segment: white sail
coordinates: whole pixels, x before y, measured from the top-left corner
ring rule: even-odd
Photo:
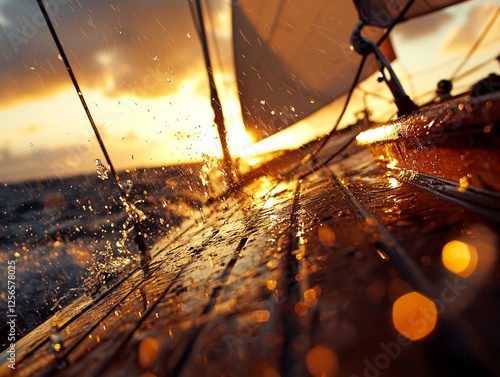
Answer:
[[[283,1],[271,0],[248,1],[244,0],[236,3],[233,9],[233,27],[235,63],[243,117],[246,128],[260,138],[264,138],[300,120],[346,93],[349,89],[362,58],[350,49],[350,36],[360,17],[352,1],[337,1],[319,0],[312,2],[297,0]],[[372,2],[363,1],[361,9],[368,14],[379,15],[384,14],[382,26],[386,27],[402,7],[400,3],[384,12],[378,8],[373,8]],[[414,16],[435,10],[458,1],[417,1],[408,16]],[[383,29],[370,28],[368,36],[376,41],[381,34]],[[365,78],[377,68],[372,64],[363,71],[361,79]]]

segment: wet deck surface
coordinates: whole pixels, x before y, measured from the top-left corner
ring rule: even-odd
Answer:
[[[225,200],[204,209],[204,218],[200,215],[183,224],[172,238],[161,241],[151,250],[154,256],[147,269],[137,268],[105,292],[79,299],[56,315],[63,350],[56,355],[49,350],[50,321],[19,341],[15,376],[403,376],[500,375],[500,327],[497,322],[500,309],[500,272],[497,255],[499,228],[499,193],[480,188],[488,200],[485,205],[469,203],[469,196],[476,197],[474,189],[460,190],[459,183],[425,175],[408,175],[376,163],[368,149],[353,145],[329,164],[301,179],[295,178],[309,170],[305,165],[291,178],[266,175],[251,182]],[[416,290],[433,301],[438,323],[430,334],[415,342],[404,337],[394,328],[393,319],[397,299]],[[442,263],[443,247],[452,240],[464,241],[478,250],[474,270],[467,276],[450,272]],[[409,309],[409,331],[425,333],[435,323],[431,307],[424,301]],[[335,139],[322,152],[318,159],[329,155],[353,135],[350,131]],[[269,163],[268,169],[287,171],[290,164]],[[463,198],[455,193],[468,193]]]

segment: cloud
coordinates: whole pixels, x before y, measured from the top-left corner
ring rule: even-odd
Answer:
[[[16,131],[17,134],[27,135],[31,135],[36,134],[40,132],[43,132],[43,128],[41,125],[35,124],[30,124]]]
[[[178,77],[185,77],[200,72],[203,64],[201,50],[186,2],[182,1],[151,1],[147,6],[137,1],[125,0],[117,4],[110,1],[98,1],[86,2],[83,8],[77,3],[66,0],[49,0],[48,12],[53,18],[57,32],[82,89],[99,89],[109,96],[132,94],[143,99],[167,95]],[[57,50],[35,1],[0,2],[2,18],[9,20],[0,30],[0,68],[2,72],[0,102],[4,106],[16,101],[26,101],[49,95],[71,84],[63,64],[58,58]]]

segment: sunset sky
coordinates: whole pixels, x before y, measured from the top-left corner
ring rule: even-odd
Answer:
[[[128,0],[120,1],[88,1],[50,0],[49,10],[90,110],[112,158],[118,169],[201,160],[205,154],[219,155],[219,145],[209,101],[207,81],[199,40],[186,1],[151,1],[147,3]],[[0,182],[46,177],[65,176],[95,171],[94,159],[103,158],[88,121],[47,28],[43,22],[35,0],[0,0],[0,44],[1,48],[0,65]],[[407,82],[409,92],[420,93],[435,85],[435,76],[452,72],[480,33],[487,19],[493,15],[500,4],[498,0],[470,1],[432,15],[426,23],[410,22],[397,28],[393,41],[399,58],[397,64],[401,72],[412,72],[411,80]],[[210,3],[207,15],[209,35],[218,39],[217,49],[212,46],[218,70],[218,80],[231,139],[231,153],[243,153],[250,139],[244,138],[231,57],[230,0],[218,0]],[[479,51],[481,60],[471,61],[470,67],[483,61],[491,61],[486,70],[499,72],[499,66],[491,60],[500,52],[500,23],[497,19],[493,32]],[[317,113],[317,124],[307,133],[312,136],[326,132],[332,123],[332,115],[326,111]],[[293,126],[288,132],[287,143],[298,146],[304,133]],[[279,136],[266,143],[277,145]]]

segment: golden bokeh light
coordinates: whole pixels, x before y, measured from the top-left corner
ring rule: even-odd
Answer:
[[[277,289],[276,288],[278,284],[276,280],[274,279],[270,279],[266,281],[266,288],[271,291],[275,289]]]
[[[443,265],[450,271],[460,276],[467,277],[471,275],[476,269],[478,261],[478,254],[476,249],[474,246],[458,240],[454,240],[449,242],[444,246],[441,254]]]
[[[144,368],[151,366],[156,360],[158,356],[159,350],[159,345],[157,340],[153,338],[145,338],[139,343],[138,356],[138,360],[140,365]]]
[[[269,321],[271,313],[267,310],[257,310],[252,313],[252,317],[256,323],[264,323],[268,321]]]
[[[322,244],[329,247],[333,246],[336,242],[336,235],[333,229],[327,224],[323,224],[319,226],[318,231],[318,236]]]
[[[306,358],[307,365],[310,373],[315,377],[319,377],[334,376],[338,370],[339,367],[337,355],[333,351],[328,348],[324,346],[316,346],[309,351]]]
[[[418,340],[422,339],[431,333],[436,326],[438,315],[437,309],[435,303],[427,297],[417,292],[413,291],[404,295],[397,299],[393,306],[392,315],[393,325],[399,333],[411,340]]]

